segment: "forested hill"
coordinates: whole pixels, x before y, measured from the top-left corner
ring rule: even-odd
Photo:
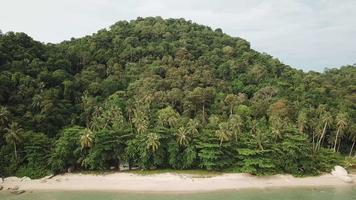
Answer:
[[[216,30],[181,19],[167,19],[148,17],[129,21],[121,21],[92,35],[56,44],[43,44],[22,33],[8,32],[0,35],[0,174],[4,176],[12,175],[37,177],[52,172],[62,172],[70,168],[85,170],[104,170],[120,164],[149,168],[153,167],[182,169],[199,168],[240,172],[248,172],[254,174],[290,173],[298,175],[313,174],[329,170],[331,166],[339,161],[338,151],[344,155],[354,155],[352,149],[356,139],[355,121],[356,115],[356,67],[351,65],[319,73],[313,72],[305,73],[287,66],[271,56],[253,50],[246,40],[224,34],[220,28]]]

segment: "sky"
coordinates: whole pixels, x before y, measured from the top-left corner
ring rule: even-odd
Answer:
[[[188,20],[214,28],[220,28],[226,33],[235,37],[241,37],[249,41],[253,49],[270,54],[286,64],[305,71],[322,71],[326,68],[338,67],[344,65],[356,63],[356,0],[172,0],[55,0],[0,0],[0,29],[4,33],[8,31],[25,32],[38,41],[56,43],[70,39],[92,34],[100,29],[108,27],[118,21],[135,19],[140,16],[160,16],[164,18],[184,18]]]

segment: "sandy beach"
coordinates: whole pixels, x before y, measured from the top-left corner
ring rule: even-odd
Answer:
[[[314,177],[297,178],[290,175],[279,175],[258,177],[246,174],[229,173],[211,177],[195,177],[192,175],[173,174],[169,173],[150,175],[140,175],[128,173],[113,173],[103,175],[81,174],[68,174],[58,175],[51,178],[47,178],[32,180],[25,178],[22,179],[13,177],[5,179],[1,185],[6,189],[18,186],[22,190],[30,191],[43,190],[97,190],[110,191],[159,192],[189,192],[204,191],[231,190],[251,188],[289,187],[295,187],[302,186],[307,187],[330,186],[356,186],[355,182],[351,183],[346,183],[330,174]],[[356,174],[351,175],[351,177],[356,181]]]

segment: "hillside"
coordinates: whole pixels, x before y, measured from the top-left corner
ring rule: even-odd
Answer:
[[[356,113],[356,67],[351,65],[335,69],[329,69],[322,73],[311,72],[306,73],[286,65],[269,55],[254,51],[246,40],[225,35],[220,28],[216,30],[181,19],[165,19],[148,17],[129,21],[121,21],[92,35],[56,44],[43,44],[22,33],[11,32],[0,35],[0,176],[12,175],[37,177],[52,172],[62,172],[70,168],[86,170],[106,170],[122,164],[144,168],[166,168],[185,169],[198,168],[258,174],[291,173],[296,175],[315,174],[328,170],[340,160],[337,152],[346,155],[354,155],[353,149],[356,139],[355,121]]]

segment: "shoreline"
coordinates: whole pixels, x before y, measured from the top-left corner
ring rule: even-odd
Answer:
[[[58,175],[51,178],[34,179],[34,180],[15,178],[8,178],[0,185],[4,187],[3,191],[7,191],[7,188],[13,188],[17,186],[19,190],[32,191],[95,191],[140,192],[148,192],[152,193],[161,192],[210,192],[228,190],[255,189],[284,188],[305,187],[327,187],[350,186],[356,186],[355,182],[351,183],[347,183],[336,177],[330,174],[326,174],[314,177],[294,177],[290,175],[282,175],[264,176],[260,177],[242,173],[226,173],[210,177],[197,177],[191,174],[180,174],[168,173],[149,175],[140,175],[129,173],[115,173],[98,175],[86,174],[68,174]],[[353,180],[356,180],[356,174],[350,174]]]

